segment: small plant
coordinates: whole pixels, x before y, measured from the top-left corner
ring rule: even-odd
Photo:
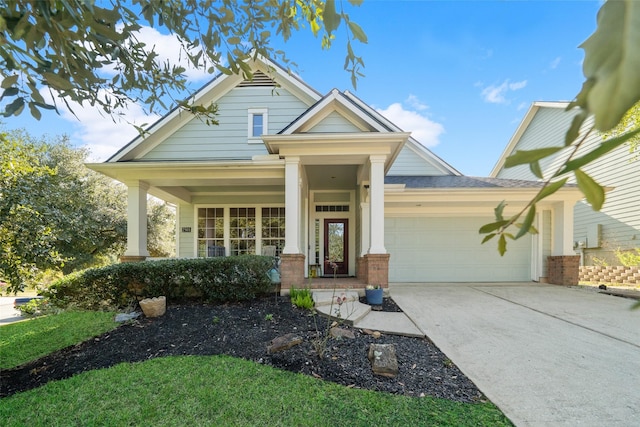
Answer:
[[[369,290],[380,289],[380,285],[367,285],[366,288],[366,290]]]
[[[616,249],[615,254],[618,260],[623,266],[630,267],[640,266],[640,248],[635,248],[631,250],[626,250]]]
[[[213,325],[214,324],[218,324],[220,322],[220,318],[218,316],[214,316],[212,320]]]
[[[265,321],[273,321],[273,314],[266,314],[265,317]]]
[[[312,310],[314,306],[311,290],[309,288],[299,289],[292,287],[290,290],[290,299],[292,304],[297,307],[309,310]]]
[[[28,317],[33,317],[51,314],[59,314],[62,310],[51,303],[46,297],[45,299],[33,299],[17,307],[23,316]]]

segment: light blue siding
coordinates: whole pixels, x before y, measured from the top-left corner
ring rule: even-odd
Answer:
[[[275,90],[269,87],[237,87],[218,100],[218,125],[207,125],[197,118],[192,119],[187,124],[143,156],[143,160],[203,160],[212,159],[221,160],[250,159],[255,155],[268,154],[263,143],[248,143],[248,109],[253,108],[268,108],[268,134],[276,134],[308,108],[306,104],[282,88]]]
[[[543,108],[538,110],[534,118],[521,137],[516,148],[512,151],[523,150],[531,150],[541,148],[556,146],[564,146],[564,136],[570,125],[575,113],[571,112],[566,112],[561,108]],[[528,165],[521,165],[510,168],[502,168],[497,175],[498,178],[513,179],[537,180],[530,170]],[[546,159],[540,162],[542,170],[548,170],[552,160]]]
[[[197,230],[196,225],[194,222],[194,206],[187,203],[178,205],[178,240],[179,242],[177,250],[177,257],[195,257],[194,248],[194,241]],[[191,227],[191,232],[182,232],[182,227]]]
[[[392,176],[419,176],[428,175],[432,176],[437,175],[449,175],[451,174],[439,167],[435,164],[427,160],[407,145],[405,145],[395,160],[387,175]]]
[[[353,124],[348,120],[338,113],[334,111],[312,128],[309,131],[309,133],[348,133],[361,132],[359,128]]]
[[[640,247],[640,171],[640,160],[634,158],[634,154],[629,152],[629,147],[625,144],[610,152],[595,162],[581,169],[602,185],[614,188],[606,196],[606,201],[600,212],[594,212],[585,200],[578,202],[574,208],[574,241],[585,241],[589,227],[595,224],[601,224],[601,248],[585,248],[585,265],[593,264],[593,257],[601,258],[616,265],[617,261],[613,253],[617,249],[627,249]],[[540,107],[513,151],[540,148],[560,145],[564,144],[564,137],[574,115],[566,112],[561,108]],[[497,177],[536,180],[527,165],[499,170]],[[602,136],[594,131],[583,144],[576,156],[592,150],[603,142]],[[545,176],[559,167],[566,155],[562,152],[551,159],[541,163]],[[583,128],[591,125],[592,121],[588,120]],[[569,182],[575,184],[575,179],[571,176]]]

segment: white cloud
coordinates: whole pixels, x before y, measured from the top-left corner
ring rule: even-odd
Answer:
[[[130,104],[127,108],[117,111],[122,117],[116,115],[112,118],[99,108],[90,106],[83,106],[72,101],[67,101],[73,112],[68,110],[64,102],[56,96],[56,103],[60,112],[60,117],[72,125],[72,129],[68,133],[75,145],[87,147],[90,151],[89,161],[104,161],[137,136],[137,131],[133,125],[141,126],[155,122],[161,116],[155,115],[150,115],[138,104]],[[40,92],[47,102],[51,102],[51,97],[47,89]]]
[[[498,85],[491,85],[486,87],[482,90],[481,94],[485,102],[501,104],[508,104],[509,102],[506,96],[509,91],[514,91],[519,90],[527,86],[527,81],[525,80],[518,82],[510,82],[507,78],[502,84]]]
[[[550,63],[549,68],[552,69],[556,69],[561,61],[561,57],[557,57]]]
[[[429,147],[435,146],[440,142],[438,137],[445,132],[443,125],[433,121],[422,112],[429,107],[420,101],[414,95],[410,95],[404,103],[409,109],[405,108],[402,103],[394,103],[390,105],[385,109],[377,109],[377,111],[403,130],[411,132],[413,137],[424,146]]]

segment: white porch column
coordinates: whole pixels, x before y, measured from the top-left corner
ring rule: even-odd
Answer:
[[[361,241],[360,257],[366,255],[370,245],[370,208],[369,203],[365,202],[360,202],[361,216]]]
[[[552,255],[575,255],[575,251],[573,249],[573,230],[574,226],[573,211],[573,202],[562,201],[554,204],[552,221],[553,237]]]
[[[282,252],[284,254],[300,254],[299,242],[300,226],[300,207],[301,203],[300,194],[300,157],[285,157],[285,222],[286,226],[285,239],[285,245]]]
[[[139,181],[126,183],[128,190],[127,219],[127,249],[124,255],[135,257],[145,257],[150,255],[147,249],[147,191],[149,188],[149,184]]]
[[[387,254],[384,244],[384,163],[386,159],[386,155],[372,155],[369,157],[370,163],[370,187],[369,191],[370,197],[370,241],[369,254]]]

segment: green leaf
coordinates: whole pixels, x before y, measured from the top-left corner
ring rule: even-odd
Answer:
[[[578,169],[601,157],[605,154],[616,148],[637,135],[640,135],[640,128],[639,128],[608,140],[600,144],[600,146],[583,156],[569,161],[565,165],[563,169],[557,174],[559,176]]]
[[[483,244],[490,240],[498,234],[495,233],[491,233],[484,237],[484,238],[481,243],[482,244]]]
[[[640,3],[636,0],[605,1],[598,13],[596,30],[581,46],[585,52],[583,71],[587,81],[593,81],[577,96],[586,98],[586,108],[595,115],[595,128],[601,131],[606,131],[616,126],[625,114],[640,98],[640,37]]]
[[[56,74],[46,72],[42,74],[48,85],[56,89],[61,90],[72,90],[73,86],[71,82],[67,79],[61,77]]]
[[[0,97],[0,101],[1,100],[6,97],[10,97],[15,96],[19,93],[19,89],[16,87],[10,87],[6,89],[5,89]]]
[[[359,41],[366,44],[368,42],[366,34],[364,32],[360,26],[354,22],[350,21],[348,22],[349,28],[352,32],[355,38]]]
[[[533,200],[533,204],[534,204],[556,192],[566,184],[568,178],[561,179],[563,180],[550,183],[550,184],[543,188]]]
[[[41,118],[41,113],[38,109],[35,102],[30,102],[29,105],[30,111],[32,116],[39,121]]]
[[[502,221],[498,221],[493,223],[483,225],[479,230],[479,234],[485,234],[493,232],[499,229],[505,225],[509,222],[505,220]]]
[[[603,188],[587,174],[579,169],[574,171],[578,186],[595,211],[600,211],[605,200],[605,193]]]
[[[340,24],[341,20],[341,16],[336,13],[335,4],[335,0],[327,0],[322,15],[322,17],[326,31],[330,34],[337,29]]]
[[[535,218],[536,212],[536,206],[532,205],[529,209],[525,218],[524,222],[520,225],[520,229],[515,238],[516,240],[528,233],[532,229],[532,225]]]
[[[502,234],[499,239],[498,242],[498,251],[502,257],[507,251],[507,244],[506,239],[504,234]]]
[[[0,86],[1,88],[5,89],[9,88],[14,85],[17,81],[19,76],[17,74],[9,76],[8,76],[4,78]]]
[[[565,146],[569,146],[574,141],[578,138],[580,129],[582,125],[588,116],[588,112],[582,109],[573,119],[570,127],[565,136]],[[567,108],[568,111],[571,107],[572,108],[570,104]]]
[[[502,221],[504,219],[503,216],[503,212],[506,205],[505,201],[503,199],[494,210],[495,217],[498,221]]]
[[[564,147],[547,147],[549,148],[544,148],[532,150],[518,150],[513,154],[508,157],[505,161],[504,167],[507,168],[513,167],[522,164],[528,164],[540,160],[556,153]]]
[[[530,163],[530,169],[533,174],[538,178],[542,179],[543,178],[543,174],[540,165],[541,164],[537,161]]]

